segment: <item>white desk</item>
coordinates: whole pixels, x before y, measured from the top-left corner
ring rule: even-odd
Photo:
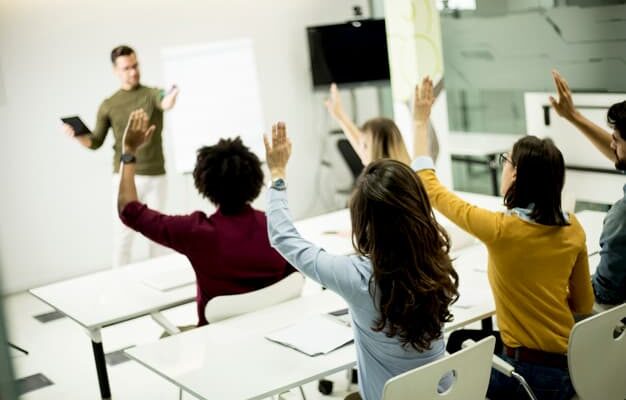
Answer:
[[[589,265],[591,276],[595,273],[600,260],[600,253],[599,255],[600,248],[599,239],[602,231],[604,218],[606,217],[606,212],[585,210],[578,213],[576,215],[579,221],[585,230],[587,244],[587,248],[589,255]]]
[[[301,236],[321,247],[332,254],[345,255],[354,253],[351,240],[351,222],[348,208],[302,220],[294,222]],[[479,243],[473,237],[454,224],[441,214],[435,211],[437,220],[449,234],[454,251]],[[455,192],[463,199],[473,204],[493,211],[504,210],[502,197],[465,192]]]
[[[130,265],[52,284],[30,290],[31,294],[53,307],[86,329],[91,338],[102,399],[111,398],[106,366],[102,344],[101,328],[150,314],[157,318],[159,311],[180,305],[194,300],[196,293],[193,271],[187,258],[178,254],[173,254]],[[183,276],[191,274],[191,284],[166,291],[160,291],[143,282],[158,274]]]
[[[492,194],[496,196],[499,195],[497,156],[501,153],[506,152],[511,150],[515,142],[525,135],[494,133],[467,132],[450,132],[449,139],[449,150],[453,160],[469,163],[478,163],[489,166],[492,182]],[[484,159],[476,161],[476,157]]]
[[[129,356],[182,389],[201,399],[262,399],[351,367],[357,362],[353,343],[325,355],[312,357],[265,339],[265,334],[316,314],[327,312],[347,307],[345,303],[337,294],[327,290],[309,296],[303,297],[266,309],[220,322],[127,350]],[[486,250],[477,248],[460,255],[456,265],[463,263],[463,275],[461,286],[464,280],[469,291],[469,285],[477,285],[480,289],[475,293],[483,293],[484,298],[477,298],[474,306],[451,307],[456,319],[444,327],[448,331],[492,315],[494,308],[485,273],[474,272],[470,263],[486,263]],[[467,288],[462,286],[461,293]]]
[[[601,211],[596,211],[587,210],[576,213],[577,218],[585,230],[587,243],[588,252],[590,256],[600,251],[599,239],[602,231],[604,218],[606,217],[606,213]]]

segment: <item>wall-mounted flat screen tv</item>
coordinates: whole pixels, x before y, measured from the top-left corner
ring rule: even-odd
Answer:
[[[385,23],[384,19],[352,20],[346,23],[311,27],[307,28],[313,82],[313,86],[317,88],[327,87],[330,83],[334,82],[340,85],[357,85],[369,83],[384,82],[390,79]]]

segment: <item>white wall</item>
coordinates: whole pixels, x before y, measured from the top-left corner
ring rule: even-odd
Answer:
[[[321,138],[330,123],[321,105],[322,95],[312,93],[305,26],[340,21],[350,18],[352,5],[360,4],[367,15],[367,2],[363,0],[340,1],[336,0],[189,0],[182,2],[159,0],[109,1],[58,0],[0,0],[0,72],[5,94],[0,93],[0,181],[3,196],[0,205],[0,263],[3,269],[3,290],[11,292],[105,268],[110,265],[112,246],[111,136],[98,152],[83,149],[61,133],[58,116],[79,113],[92,127],[99,103],[119,87],[111,71],[108,54],[115,45],[126,43],[136,48],[141,64],[144,84],[165,85],[161,80],[160,48],[245,37],[254,39],[265,121],[286,120],[295,147],[289,174],[291,205],[296,217],[312,212],[314,179],[319,158]],[[168,212],[183,212],[208,205],[196,196],[189,177],[175,175],[171,157],[167,162],[169,177]],[[165,131],[166,158],[171,142]],[[262,207],[264,198],[255,203]]]

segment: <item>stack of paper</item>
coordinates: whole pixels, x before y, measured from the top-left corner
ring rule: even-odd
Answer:
[[[328,353],[353,341],[353,333],[351,328],[332,316],[322,315],[317,315],[267,335],[266,339],[273,341],[292,348],[310,356],[314,356]]]

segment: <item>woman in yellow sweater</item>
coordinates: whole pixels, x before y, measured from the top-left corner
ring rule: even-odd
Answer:
[[[427,124],[433,99],[431,81],[427,77],[417,89],[413,116],[415,132],[413,169],[417,171],[429,195],[432,206],[460,227],[483,242],[488,250],[488,276],[496,307],[496,315],[500,331],[493,334],[501,338],[502,346],[500,354],[524,376],[539,399],[570,399],[574,393],[569,376],[566,355],[569,335],[574,323],[573,314],[589,314],[594,301],[590,277],[584,230],[573,214],[564,213],[561,208],[561,193],[564,182],[564,162],[561,153],[551,140],[528,136],[517,141],[510,152],[500,156],[503,166],[501,190],[508,212],[492,212],[467,203],[441,184],[436,176],[433,163],[428,154]],[[489,399],[527,398],[516,382],[493,370],[488,393]],[[474,336],[465,331],[452,336],[448,343],[461,342],[460,336]]]

